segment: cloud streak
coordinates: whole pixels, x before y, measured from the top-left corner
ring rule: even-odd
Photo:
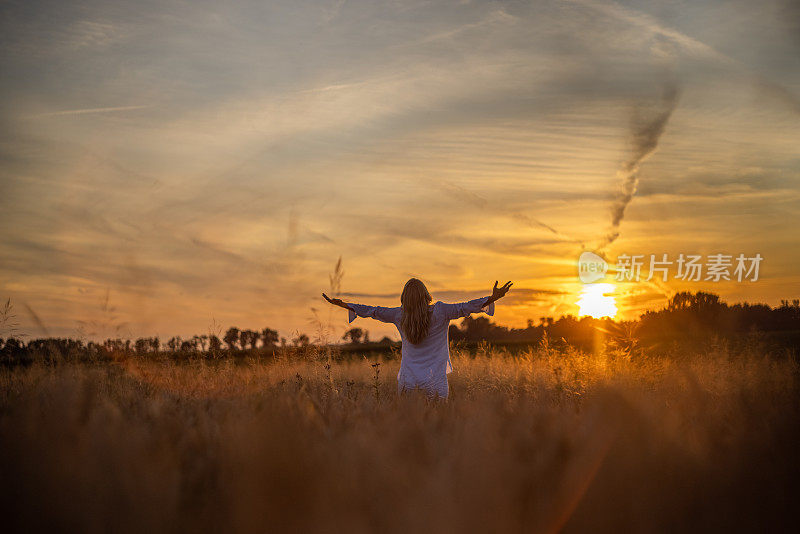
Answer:
[[[556,296],[563,295],[564,291],[540,288],[514,287],[502,301],[505,305],[524,305],[533,302],[548,302]],[[447,302],[458,302],[483,297],[491,294],[491,289],[480,290],[448,289],[430,290],[434,300],[443,299]],[[399,301],[401,293],[341,292],[341,296],[356,299],[395,300]]]
[[[753,78],[764,94],[784,104],[796,113],[800,113],[800,99],[782,85],[764,77],[740,61],[726,54],[720,52],[702,41],[660,23],[657,19],[644,13],[624,7],[612,2],[604,3],[591,0],[566,0],[566,1],[593,9],[618,20],[623,21],[651,33],[665,37],[677,45],[686,53],[693,57],[710,60],[734,69],[745,72]]]
[[[39,118],[52,117],[76,115],[94,114],[109,113],[127,111],[150,108],[153,105],[136,105],[132,106],[103,107],[93,108],[89,108],[65,110],[41,113],[27,116],[28,119]]]
[[[650,32],[664,36],[681,46],[687,52],[696,56],[715,60],[730,65],[735,65],[738,63],[728,56],[717,51],[710,46],[681,32],[665,26],[651,16],[634,10],[625,8],[612,2],[604,3],[591,0],[565,0],[569,2],[587,7]]]

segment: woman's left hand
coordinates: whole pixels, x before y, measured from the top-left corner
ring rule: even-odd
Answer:
[[[322,293],[322,296],[330,303],[337,306],[344,308],[348,308],[347,306],[341,299],[335,298],[332,299],[329,297],[324,293]]]

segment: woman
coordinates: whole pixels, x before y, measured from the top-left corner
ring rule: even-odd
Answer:
[[[447,376],[452,370],[449,354],[448,328],[450,321],[467,316],[473,313],[484,312],[491,316],[494,314],[494,302],[504,296],[512,285],[510,281],[498,288],[498,281],[494,285],[492,295],[462,303],[450,304],[438,302],[431,304],[432,299],[425,285],[419,279],[413,278],[406,283],[401,296],[401,306],[394,308],[347,303],[337,298],[332,299],[323,293],[323,297],[330,303],[349,310],[349,323],[357,316],[373,318],[386,323],[393,323],[398,329],[402,342],[401,366],[398,375],[398,391],[402,392],[419,388],[445,399],[449,393]]]

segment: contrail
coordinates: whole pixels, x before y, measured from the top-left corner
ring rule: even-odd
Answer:
[[[578,243],[582,242],[561,232],[552,226],[538,219],[522,213],[515,212],[509,213],[504,210],[498,209],[490,205],[487,199],[457,184],[446,180],[426,178],[428,184],[433,183],[434,186],[452,196],[481,209],[500,214],[505,215],[516,221],[533,228],[541,228],[566,241]]]
[[[653,17],[641,12],[626,8],[612,2],[604,3],[591,0],[565,0],[568,2],[581,5],[598,11],[609,16],[654,33],[668,38],[678,45],[691,55],[715,60],[732,65],[741,66],[739,62],[728,56],[717,51],[710,46],[685,34],[661,24]]]
[[[126,106],[114,107],[94,108],[78,109],[57,111],[53,112],[47,112],[28,116],[28,118],[37,118],[57,116],[90,114],[114,112],[141,109],[151,107],[150,105],[138,105],[136,106]]]
[[[659,140],[678,102],[679,91],[676,83],[670,82],[664,88],[662,96],[654,115],[647,117],[642,117],[640,112],[635,113],[631,124],[633,149],[631,156],[622,166],[616,175],[622,180],[621,189],[612,207],[612,216],[611,229],[601,244],[601,249],[615,241],[619,235],[619,227],[624,217],[626,208],[637,191],[639,170],[641,163],[657,150]]]

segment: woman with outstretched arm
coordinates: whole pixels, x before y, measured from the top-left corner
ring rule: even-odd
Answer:
[[[510,280],[499,288],[497,280],[493,288],[492,295],[465,302],[450,304],[441,302],[431,303],[432,299],[425,285],[419,279],[413,278],[406,283],[401,296],[401,307],[370,306],[345,302],[337,298],[332,299],[323,293],[323,297],[330,303],[349,310],[349,323],[358,316],[373,318],[380,321],[394,324],[398,329],[402,340],[401,365],[398,375],[398,391],[402,392],[419,388],[445,399],[449,393],[447,376],[452,370],[449,353],[448,329],[450,321],[476,313],[483,312],[494,316],[494,302],[506,295],[512,284]]]

